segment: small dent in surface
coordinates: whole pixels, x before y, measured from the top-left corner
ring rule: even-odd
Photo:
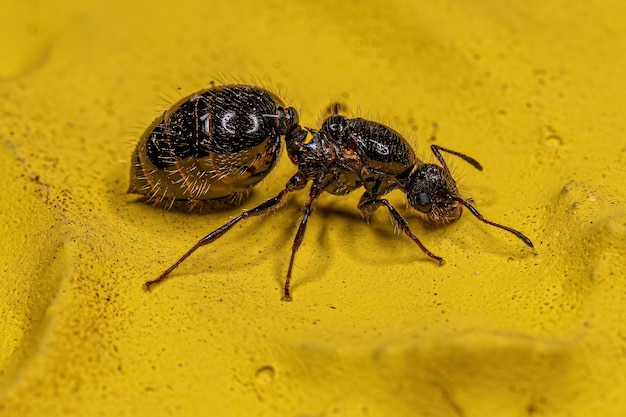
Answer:
[[[564,144],[564,140],[561,136],[557,134],[556,130],[550,125],[544,125],[543,143],[544,145],[551,148],[558,148]]]
[[[598,197],[583,184],[576,181],[570,181],[562,187],[559,197],[565,199],[570,202],[569,207],[575,210],[587,206],[595,205],[599,201]]]
[[[563,143],[563,141],[561,137],[555,134],[551,134],[553,135],[548,135],[544,140],[544,144],[549,147],[556,148],[560,147]]]
[[[275,374],[275,370],[272,366],[264,366],[260,368],[256,371],[255,378],[255,383],[258,385],[266,385],[272,382],[274,378]]]

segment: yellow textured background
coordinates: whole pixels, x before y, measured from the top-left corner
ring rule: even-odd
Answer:
[[[457,1],[420,2],[286,1],[66,2],[9,0],[0,5],[0,167],[3,178],[0,211],[0,416],[121,415],[336,416],[618,416],[626,414],[626,209],[626,76],[626,7],[622,1]],[[143,281],[154,278],[196,240],[240,211],[194,216],[152,209],[126,194],[129,157],[138,135],[171,103],[221,77],[229,81],[260,82],[300,109],[303,124],[315,127],[325,107],[339,99],[352,111],[382,120],[404,133],[425,157],[433,122],[439,123],[438,143],[475,157],[486,167],[482,174],[456,161],[461,184],[487,218],[520,229],[536,243],[534,252],[508,234],[478,222],[469,214],[447,228],[431,229],[411,215],[410,224],[427,247],[448,261],[440,268],[406,238],[395,236],[385,213],[378,213],[369,227],[355,208],[359,195],[321,199],[296,262],[292,304],[279,299],[304,192],[264,221],[251,220],[188,260],[171,279],[150,293],[141,291]],[[245,207],[277,192],[295,169],[285,158]],[[402,195],[391,197],[402,208]]]

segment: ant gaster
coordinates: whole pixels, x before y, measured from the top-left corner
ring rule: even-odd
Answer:
[[[310,183],[309,196],[304,206],[304,213],[295,236],[284,286],[283,300],[291,301],[290,286],[295,256],[303,240],[308,221],[316,201],[324,191],[341,197],[363,186],[365,190],[358,204],[358,208],[367,219],[382,205],[387,208],[396,227],[417,244],[426,255],[442,264],[444,260],[427,249],[411,231],[407,222],[388,200],[382,197],[397,188],[407,195],[408,204],[428,221],[443,224],[457,220],[461,215],[463,206],[481,221],[512,233],[527,245],[533,247],[532,242],[520,232],[509,227],[485,219],[468,200],[459,196],[456,184],[441,152],[456,155],[481,171],[481,165],[471,157],[436,145],[431,145],[431,149],[440,165],[424,163],[417,158],[413,149],[401,135],[385,125],[360,118],[348,118],[338,114],[333,114],[324,120],[320,129],[316,130],[293,124],[285,137],[288,156],[298,170],[288,181],[282,191],[253,208],[245,211],[222,226],[202,238],[158,278],[145,283],[146,289],[166,279],[174,269],[197,249],[218,239],[239,222],[250,217],[261,215],[280,205],[289,193],[303,189]],[[309,132],[313,137],[306,141]]]
[[[279,138],[298,125],[298,114],[293,107],[285,107],[280,99],[270,92],[255,86],[241,85],[228,85],[204,89],[181,99],[154,121],[140,138],[132,156],[129,193],[141,194],[147,202],[159,207],[194,212],[214,211],[239,205],[250,196],[252,188],[272,170],[278,157],[281,143]]]

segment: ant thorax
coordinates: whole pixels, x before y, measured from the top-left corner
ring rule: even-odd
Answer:
[[[359,118],[350,119],[339,115],[333,115],[326,119],[319,131],[309,130],[314,136],[306,144],[302,143],[297,146],[288,146],[293,161],[297,161],[298,168],[311,180],[318,178],[324,191],[336,195],[344,195],[362,186],[372,195],[383,195],[396,188],[400,188],[400,182],[406,180],[417,161],[414,151],[402,136],[388,127],[378,123]],[[287,142],[291,141],[288,135]]]

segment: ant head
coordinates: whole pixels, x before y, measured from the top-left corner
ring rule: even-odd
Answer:
[[[462,210],[462,205],[458,200],[459,198],[456,183],[449,171],[438,165],[432,164],[422,164],[415,169],[408,178],[406,189],[407,199],[410,206],[418,212],[424,215],[430,221],[437,223],[449,223],[456,220],[461,216]]]
[[[508,231],[520,239],[528,246],[532,248],[533,244],[530,239],[517,230],[485,219],[470,202],[472,200],[467,200],[460,197],[454,180],[446,163],[441,154],[443,152],[458,156],[479,170],[483,167],[474,159],[466,155],[435,145],[431,145],[431,149],[442,166],[427,164],[418,165],[410,175],[403,189],[406,193],[408,202],[414,209],[423,214],[431,221],[441,223],[448,223],[458,219],[461,216],[463,205],[481,222]]]
[[[280,135],[286,135],[299,126],[299,116],[296,110],[292,107],[285,108],[281,107],[276,107],[276,116],[271,115],[276,118],[278,126],[278,130]]]

